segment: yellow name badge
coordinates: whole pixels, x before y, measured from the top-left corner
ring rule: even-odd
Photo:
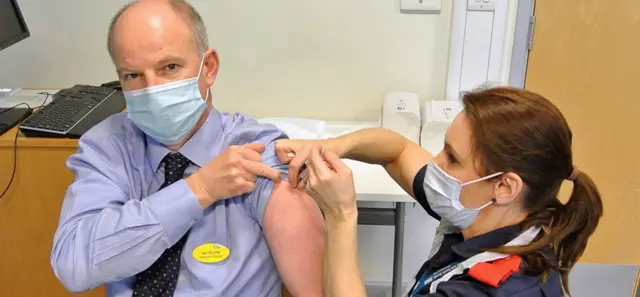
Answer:
[[[225,246],[220,244],[214,243],[206,243],[208,244],[203,244],[197,247],[193,250],[193,258],[198,261],[204,263],[217,263],[226,260],[230,254],[230,250]]]

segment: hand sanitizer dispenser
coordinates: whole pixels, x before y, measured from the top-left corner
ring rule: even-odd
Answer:
[[[434,154],[436,154],[442,150],[444,146],[445,133],[447,128],[461,110],[462,112],[462,106],[460,102],[451,100],[432,100],[425,103],[422,110],[422,123],[420,143],[423,148]]]
[[[404,92],[390,92],[385,95],[381,111],[381,126],[384,128],[389,129],[398,133],[409,139],[417,144],[419,143],[421,118],[420,111],[420,102],[417,94]]]

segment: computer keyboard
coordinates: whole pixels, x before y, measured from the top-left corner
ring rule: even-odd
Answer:
[[[121,91],[111,88],[86,85],[76,85],[71,88],[61,90],[53,95],[53,101],[26,119],[19,127],[22,133],[29,137],[47,137],[70,138],[78,138],[92,127],[111,115],[121,112],[125,107],[124,97]]]

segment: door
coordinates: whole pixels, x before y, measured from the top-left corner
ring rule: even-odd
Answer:
[[[573,150],[575,165],[592,177],[599,187],[604,201],[604,216],[590,241],[581,262],[616,264],[640,264],[640,60],[640,0],[603,1],[599,0],[536,0],[535,5],[535,28],[525,81],[525,88],[540,93],[553,101],[565,115],[574,134]],[[563,189],[563,196],[568,197],[570,185]]]
[[[540,93],[553,101],[565,115],[574,134],[573,147],[575,165],[592,177],[598,185],[604,204],[604,216],[588,244],[585,254],[571,273],[570,287],[574,296],[631,296],[638,286],[640,257],[640,108],[640,0],[603,1],[599,0],[536,0],[535,5],[535,28],[527,65],[525,88]],[[567,183],[562,192],[562,197],[568,197],[571,185]]]

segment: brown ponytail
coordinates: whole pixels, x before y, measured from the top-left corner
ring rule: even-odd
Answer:
[[[603,213],[603,206],[599,191],[591,178],[585,172],[578,172],[577,176],[573,182],[573,189],[569,200],[564,206],[560,212],[555,215],[554,222],[550,226],[551,234],[551,238],[558,260],[558,267],[561,272],[564,291],[568,294],[568,273],[582,255],[586,247],[588,239],[593,233]]]
[[[595,230],[603,211],[603,207],[600,195],[592,179],[585,172],[578,172],[573,182],[573,189],[569,200],[565,205],[555,199],[549,207],[531,215],[521,223],[523,231],[532,226],[542,227],[543,231],[541,235],[529,245],[520,247],[502,248],[496,249],[500,252],[523,255],[527,261],[529,274],[540,274],[546,277],[550,268],[557,269],[560,273],[564,290],[567,295],[569,294],[568,277],[570,271],[583,253],[586,247],[588,239]],[[544,256],[542,249],[549,246],[553,248],[556,259],[549,259]]]
[[[523,90],[508,88],[496,88],[466,94],[463,98],[464,110],[471,124],[474,141],[474,151],[484,174],[491,172],[512,172],[518,174],[526,185],[523,206],[530,214],[521,224],[522,231],[534,226],[539,227],[543,230],[534,241],[527,246],[501,247],[493,251],[521,255],[527,262],[527,273],[547,277],[552,268],[560,272],[564,293],[569,295],[568,276],[570,271],[584,252],[589,238],[594,232],[603,212],[603,206],[598,189],[590,177],[573,166],[571,147],[572,134],[563,116],[551,102],[539,95]],[[570,199],[564,205],[558,198],[559,189],[564,180],[573,180],[573,188]],[[553,250],[554,258],[547,255],[549,250]]]

